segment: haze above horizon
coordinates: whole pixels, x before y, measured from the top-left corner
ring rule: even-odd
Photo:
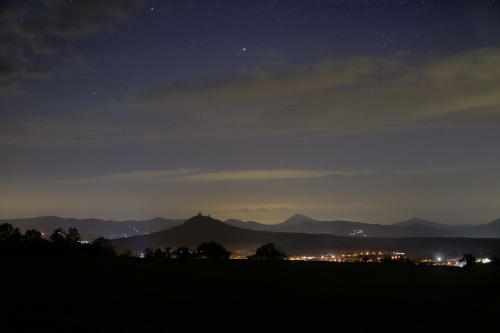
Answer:
[[[377,1],[273,1],[191,2],[137,1],[20,1],[4,1],[0,6],[0,115],[0,219],[48,215],[119,220],[147,219],[156,216],[183,218],[199,211],[224,219],[279,223],[297,211],[320,220],[340,220],[382,224],[399,222],[415,216],[446,224],[478,224],[492,221],[500,217],[500,9],[499,1]]]

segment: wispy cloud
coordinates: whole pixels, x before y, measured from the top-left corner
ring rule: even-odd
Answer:
[[[121,173],[103,176],[81,179],[77,181],[116,182],[132,182],[136,181],[145,182],[235,182],[261,181],[295,179],[309,179],[325,177],[336,175],[344,177],[357,175],[360,172],[352,171],[337,171],[315,170],[289,170],[285,169],[273,170],[248,170],[226,171],[218,171],[194,169],[177,169],[173,170],[141,171],[135,172]]]
[[[295,134],[310,137],[353,135],[376,131],[380,132],[414,130],[421,128],[468,126],[472,124],[500,122],[500,48],[486,47],[465,52],[442,59],[435,59],[417,63],[405,55],[394,55],[389,57],[357,56],[346,58],[327,58],[314,65],[294,67],[273,66],[247,71],[245,75],[221,80],[202,82],[175,82],[143,90],[133,97],[98,106],[106,112],[89,115],[88,110],[78,110],[78,105],[60,114],[50,122],[36,118],[17,120],[15,126],[6,126],[2,131],[3,142],[32,141],[37,143],[94,141],[98,143],[110,140],[154,141],[204,139],[242,138]]]
[[[152,87],[139,93],[131,103],[137,107],[147,108],[165,116],[182,115],[190,120],[184,125],[194,128],[200,125],[202,135],[236,133],[241,134],[292,131],[324,130],[345,131],[400,128],[425,125],[437,118],[444,119],[457,113],[499,114],[500,96],[498,89],[500,85],[500,49],[487,47],[465,52],[442,59],[432,59],[425,62],[417,62],[406,55],[395,55],[388,57],[358,56],[347,58],[327,58],[317,64],[292,68],[272,67],[246,71],[247,76],[207,82],[178,82]]]

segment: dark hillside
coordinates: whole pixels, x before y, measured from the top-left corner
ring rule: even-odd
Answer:
[[[476,266],[468,270],[418,266],[371,264],[339,264],[320,262],[267,262],[243,260],[216,261],[204,260],[178,260],[152,261],[123,258],[100,259],[24,257],[20,258],[2,258],[2,282],[4,286],[0,300],[2,332],[34,331],[49,332],[192,332],[200,330],[204,332],[472,332],[498,332],[497,316],[500,311],[498,281],[500,277],[500,269],[492,266]]]

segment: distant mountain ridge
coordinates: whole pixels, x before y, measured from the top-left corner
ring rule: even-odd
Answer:
[[[421,219],[417,217],[404,221],[388,225],[346,221],[319,221],[301,214],[295,214],[283,222],[272,225],[259,223],[254,221],[245,222],[237,219],[229,219],[223,222],[231,226],[249,230],[260,231],[285,232],[315,234],[329,234],[338,236],[359,237],[460,237],[483,238],[500,238],[500,219],[481,225],[462,225],[454,226]],[[23,232],[27,229],[36,229],[48,235],[61,226],[66,229],[73,227],[77,228],[84,239],[94,239],[101,236],[112,239],[151,233],[168,229],[182,224],[187,219],[168,219],[157,217],[149,220],[137,221],[123,221],[103,220],[94,218],[86,219],[64,218],[53,216],[45,216],[32,218],[0,220],[0,223],[8,223],[20,228]]]
[[[19,228],[23,233],[28,229],[37,229],[47,237],[56,229],[61,227],[67,230],[69,227],[77,228],[83,240],[84,239],[91,240],[99,237],[103,237],[112,239],[115,238],[135,236],[154,232],[170,228],[183,223],[186,219],[168,219],[157,217],[149,220],[139,221],[132,220],[126,221],[103,220],[94,218],[84,219],[64,218],[53,216],[43,216],[41,217],[0,220],[0,224],[7,223]]]
[[[417,217],[411,218],[413,219],[392,224],[392,225],[403,226],[409,226],[417,224],[423,225],[438,229],[453,230],[457,230],[474,226],[469,224],[455,225],[448,225],[440,223],[424,220]]]
[[[274,243],[290,255],[296,255],[333,253],[363,251],[385,251],[404,252],[410,255],[434,257],[438,254],[445,256],[457,256],[464,253],[477,253],[482,250],[486,255],[496,256],[500,255],[500,239],[472,238],[415,237],[344,237],[327,234],[317,234],[285,232],[257,231],[236,227],[210,217],[198,215],[189,219],[183,224],[161,231],[146,235],[117,239],[113,240],[113,244],[119,253],[128,250],[139,252],[147,248],[154,249],[158,248],[186,246],[194,248],[203,242],[212,241],[222,244],[234,254],[240,251],[249,251],[267,243]],[[304,224],[311,224],[307,220]]]
[[[229,219],[223,222],[226,223],[226,224],[237,227],[245,229],[263,231],[269,231],[272,226],[266,224],[262,224],[254,221],[249,221],[245,222],[237,219]]]
[[[295,214],[284,222],[273,225],[267,225],[254,222],[247,222],[231,220],[225,222],[231,225],[252,230],[262,230],[278,232],[311,233],[309,234],[330,234],[338,236],[365,237],[445,237],[500,238],[500,219],[481,225],[469,225],[467,224],[454,226],[425,220],[416,217],[409,220],[387,225],[347,221],[319,221],[300,214]]]

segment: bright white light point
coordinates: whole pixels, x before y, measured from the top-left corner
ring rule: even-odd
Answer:
[[[439,257],[436,259],[439,261],[441,261],[441,258]]]
[[[246,47],[243,47],[243,51],[246,51]]]

